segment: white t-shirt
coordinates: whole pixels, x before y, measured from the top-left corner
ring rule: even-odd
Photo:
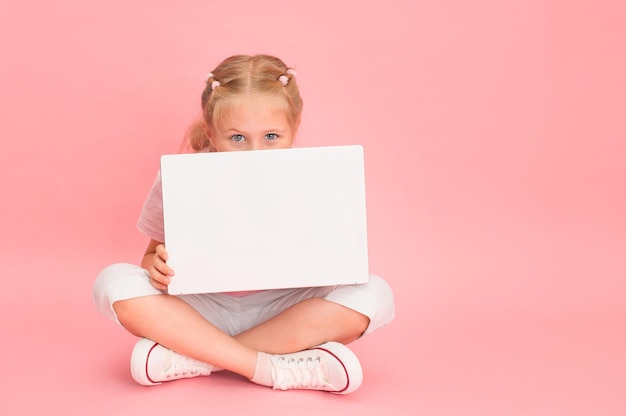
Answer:
[[[151,238],[162,243],[164,242],[164,228],[162,194],[161,178],[160,171],[158,171],[151,188],[147,196],[137,223],[137,227],[139,231]]]

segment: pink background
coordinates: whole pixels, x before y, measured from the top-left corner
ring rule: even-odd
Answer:
[[[2,414],[261,414],[306,414],[551,415],[626,415],[626,304],[626,116],[626,4],[622,1],[540,1],[508,2],[493,0],[283,1],[25,1],[0,4],[2,149],[0,156],[2,289],[0,293],[0,385]],[[360,391],[344,397],[312,392],[273,392],[224,374],[152,388],[136,386],[129,376],[128,357],[136,339],[97,314],[91,300],[91,282],[104,265],[121,261],[138,262],[147,241],[134,229],[137,216],[162,154],[176,152],[187,127],[196,115],[204,74],[231,53],[274,53],[297,68],[305,106],[299,145],[361,144],[365,146],[371,271],[386,277],[396,292],[397,319],[388,327],[352,344],[363,364],[366,379]]]

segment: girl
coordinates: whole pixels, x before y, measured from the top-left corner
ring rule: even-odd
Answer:
[[[168,254],[164,245],[160,174],[157,174],[138,221],[138,229],[151,238],[140,266],[117,264],[105,268],[96,279],[93,289],[94,300],[100,312],[140,338],[133,350],[131,357],[131,374],[138,383],[149,386],[176,379],[209,375],[212,371],[227,370],[240,374],[255,383],[277,389],[310,389],[345,394],[355,391],[362,382],[362,370],[357,357],[344,345],[392,321],[394,314],[393,294],[387,283],[377,276],[371,276],[369,282],[363,285],[272,290],[252,292],[171,296],[167,294],[168,285],[176,274],[167,264]],[[201,99],[203,119],[191,127],[188,139],[191,148],[196,152],[254,150],[292,147],[300,121],[302,103],[293,71],[278,58],[265,55],[229,57],[208,75]]]

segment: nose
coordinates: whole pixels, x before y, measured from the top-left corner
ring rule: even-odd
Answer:
[[[267,143],[262,139],[261,140],[255,138],[251,140],[250,139],[248,148],[245,150],[262,150],[266,148],[267,147]]]

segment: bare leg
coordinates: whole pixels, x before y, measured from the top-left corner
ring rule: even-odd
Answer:
[[[165,295],[156,295],[118,301],[113,306],[118,318],[127,330],[137,336],[148,338],[179,353],[250,378],[254,375],[257,355],[258,351],[275,354],[299,351],[329,341],[348,343],[358,338],[367,327],[369,321],[367,317],[341,305],[318,298],[309,299],[295,305],[273,318],[232,338],[208,321],[189,305],[176,297]]]
[[[155,295],[136,298],[115,302],[113,306],[119,320],[129,332],[137,336],[148,338],[174,351],[192,358],[235,372],[248,378],[253,376],[256,363],[257,351],[249,348],[240,343],[202,317],[197,311],[183,301],[173,296],[165,295]]]
[[[356,340],[366,329],[369,323],[369,318],[355,311],[341,305],[319,298],[310,298],[293,306],[271,319],[236,336],[235,339],[249,348],[273,354],[289,353],[299,351],[330,341],[334,341],[346,344]]]

